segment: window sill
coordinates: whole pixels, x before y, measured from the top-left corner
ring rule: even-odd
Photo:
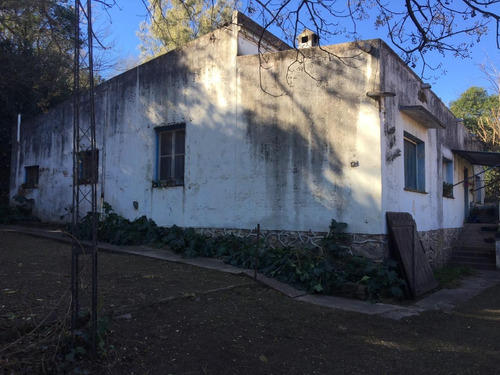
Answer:
[[[168,181],[152,181],[152,188],[166,188],[179,187],[183,187],[184,185],[184,181],[178,181],[170,180]]]
[[[453,196],[449,196],[443,195],[443,198],[454,199],[456,198]]]
[[[427,195],[428,193],[429,192],[418,190],[416,190],[408,188],[404,188],[404,190],[409,192],[422,194]]]
[[[38,184],[32,184],[24,183],[20,186],[24,189],[31,189],[38,188]]]
[[[91,185],[92,183],[91,179],[85,178],[79,178],[77,181],[77,185]],[[97,184],[97,181],[94,183]]]

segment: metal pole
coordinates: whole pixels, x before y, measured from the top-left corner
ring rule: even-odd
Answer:
[[[73,135],[73,203],[72,215],[73,238],[72,261],[72,278],[71,282],[72,296],[72,327],[74,331],[78,327],[79,305],[79,256],[81,251],[80,236],[80,203],[84,204],[84,209],[88,209],[88,203],[91,208],[91,252],[90,252],[92,267],[91,317],[90,338],[91,352],[95,353],[97,346],[97,210],[97,174],[98,156],[96,143],[94,92],[93,53],[93,37],[91,8],[92,4],[91,0],[87,0],[87,9],[86,14],[87,18],[88,58],[89,80],[89,113],[90,123],[80,123],[80,104],[81,100],[80,79],[80,12],[82,5],[80,0],[75,0],[75,48],[74,75],[74,112]],[[88,183],[90,182],[90,196],[89,198]],[[86,173],[90,169],[90,176]]]
[[[71,278],[71,284],[72,298],[71,302],[72,320],[72,328],[73,332],[77,328],[79,311],[78,280],[78,273],[79,267],[78,263],[79,245],[78,241],[79,235],[79,188],[78,183],[79,127],[80,84],[79,78],[80,70],[80,6],[80,0],[75,0],[75,21],[74,32],[75,36],[74,45],[74,69],[73,98],[74,98],[73,109],[73,182],[72,187],[73,191],[72,198],[72,255]]]
[[[93,54],[93,40],[92,17],[92,7],[91,0],[87,0],[88,49],[89,69],[90,120],[91,124],[90,129],[91,136],[90,138],[91,160],[91,191],[92,227],[92,247],[91,251],[92,271],[92,299],[91,346],[92,353],[95,354],[97,346],[97,257],[97,170],[97,161],[95,114],[94,89]]]
[[[454,187],[480,175],[486,172],[495,168],[496,168],[500,167],[500,164],[497,164],[493,166],[490,166],[482,171],[475,174],[469,177],[468,177],[461,181],[454,184],[453,187]]]
[[[418,241],[417,237],[418,235],[416,231],[416,226],[414,223],[413,230],[413,242],[412,261],[412,275],[411,277],[413,289],[413,294],[414,298],[416,294],[416,289],[417,289],[415,284],[416,280],[416,274],[415,276],[416,271],[415,256],[415,252],[417,245],[417,241]]]
[[[254,257],[254,280],[257,280],[257,276],[258,260],[258,256],[260,245],[260,224],[257,224],[257,240]]]

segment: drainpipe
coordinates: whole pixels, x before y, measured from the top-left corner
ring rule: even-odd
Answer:
[[[109,107],[109,93],[107,88],[103,93],[104,97],[104,109],[105,107],[104,124],[101,126],[102,136],[101,165],[101,169],[100,180],[101,184],[100,201],[100,208],[101,216],[104,212],[103,205],[105,201],[105,187],[106,165],[107,156],[106,149],[106,132],[108,128],[109,123],[109,119],[108,115],[110,112]]]
[[[21,115],[19,112],[17,120],[17,135],[16,139],[17,143],[17,148],[16,167],[16,174],[19,174],[20,160],[20,146],[21,126]]]
[[[21,119],[21,114],[18,114],[17,129],[17,142],[19,145],[20,141],[20,135]]]

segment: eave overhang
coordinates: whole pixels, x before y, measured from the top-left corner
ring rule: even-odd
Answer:
[[[484,166],[495,167],[500,166],[500,153],[492,152],[473,151],[463,150],[452,150],[452,152],[462,157],[470,163],[474,165],[480,165]]]
[[[414,105],[412,106],[400,106],[399,110],[415,120],[424,126],[428,128],[438,128],[445,129],[446,125],[435,116],[428,110],[424,107],[420,105]]]

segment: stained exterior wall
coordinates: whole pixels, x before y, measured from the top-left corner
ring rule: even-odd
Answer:
[[[241,171],[241,193],[238,201],[254,213],[263,227],[290,230],[327,231],[331,219],[348,223],[350,231],[356,233],[380,233],[381,198],[380,136],[378,111],[365,94],[377,84],[378,76],[376,71],[377,59],[354,44],[347,44],[321,48],[315,48],[267,54],[263,60],[256,56],[238,56],[238,123],[244,124],[245,134],[244,155],[249,155]]]
[[[233,121],[236,108],[235,97],[234,57],[236,53],[236,39],[232,37],[232,29],[223,29],[212,35],[208,35],[182,49],[174,51],[139,68],[131,79],[132,89],[121,87],[121,80],[112,81],[110,93],[129,92],[129,98],[121,98],[109,95],[113,102],[109,107],[110,118],[109,123],[117,128],[109,130],[105,143],[108,159],[105,194],[105,200],[127,217],[134,217],[143,213],[161,225],[198,226],[211,216],[216,226],[229,224],[232,217],[231,206],[223,204],[235,182],[228,178],[234,171]],[[151,182],[155,177],[156,159],[155,127],[180,123],[186,123],[185,185],[180,187],[152,188]],[[139,208],[135,210],[132,203],[137,200]],[[118,105],[123,107],[113,111]]]
[[[253,228],[258,223],[269,229],[326,232],[332,218],[349,223],[351,232],[380,233],[380,161],[373,157],[380,142],[377,130],[378,113],[372,109],[365,92],[371,89],[378,76],[373,74],[372,57],[353,45],[332,48],[327,52],[316,49],[303,52],[309,55],[299,63],[296,51],[281,52],[267,55],[270,69],[261,70],[258,55],[237,57],[237,28],[227,28],[202,38],[182,48],[125,73],[100,86],[96,98],[100,168],[98,194],[121,214],[130,218],[145,214],[161,225],[230,227]],[[155,127],[178,123],[186,123],[185,183],[183,187],[152,188],[156,165]],[[53,200],[71,204],[71,173],[62,178],[58,168],[43,174],[66,192],[53,196],[48,191],[42,200],[34,196],[42,192],[41,188],[23,192],[35,198],[35,213],[44,220],[57,221],[63,207],[55,208],[46,202]],[[71,150],[70,133],[72,109],[69,103],[55,110],[67,130],[68,138],[64,148],[65,158],[48,159],[39,154],[32,164],[63,165],[71,172]],[[43,116],[35,125],[54,135],[49,118]],[[287,91],[279,97],[270,96],[266,89]],[[262,90],[257,77],[264,72],[263,81],[268,87]],[[50,150],[52,145],[42,140],[39,147]],[[23,179],[19,172],[16,183]]]
[[[423,82],[404,64],[396,54],[381,42],[380,47],[385,60],[382,66],[381,91],[395,92],[396,96],[382,99],[381,124],[383,179],[383,211],[410,212],[415,220],[429,258],[435,267],[445,265],[450,258],[452,246],[457,239],[464,222],[469,203],[474,201],[473,195],[463,183],[453,187],[453,198],[443,197],[443,184],[446,172],[443,168],[443,158],[451,160],[453,165],[453,184],[464,180],[464,169],[467,169],[469,177],[480,170],[462,158],[454,154],[452,150],[479,150],[480,146],[474,142],[463,125],[459,123],[449,110],[431,90],[422,87]],[[406,190],[404,178],[404,142],[405,132],[417,138],[425,143],[425,193]],[[427,110],[447,128],[428,128],[400,110],[403,106],[421,106]]]
[[[72,118],[73,113],[70,105],[60,105],[47,113],[21,125],[20,132],[21,142],[13,141],[12,154],[11,182],[10,196],[11,200],[15,195],[25,196],[29,199],[33,199],[34,209],[34,214],[45,221],[60,221],[62,216],[68,215],[72,200],[72,133],[67,128],[67,120]],[[23,189],[22,185],[25,181],[25,167],[39,166],[39,181],[38,188]]]
[[[442,228],[458,228],[463,226],[465,207],[464,195],[467,194],[469,203],[473,201],[473,197],[461,184],[454,187],[454,199],[443,198],[443,185],[445,171],[443,171],[443,157],[453,161],[453,183],[461,182],[464,177],[464,168],[468,168],[470,177],[473,173],[474,167],[463,159],[453,154],[452,150],[474,149],[471,139],[462,124],[458,122],[445,105],[428,89],[421,89],[422,81],[386,46],[381,44],[385,57],[383,67],[382,79],[384,90],[395,92],[395,97],[385,99],[385,112],[383,116],[382,133],[384,165],[384,183],[383,204],[385,211],[397,211],[410,212],[415,219],[419,231],[427,231]],[[404,137],[405,131],[425,143],[425,193],[404,190]],[[425,108],[443,123],[447,128],[427,128],[400,110],[404,106],[418,106]]]
[[[127,72],[99,86],[96,93],[96,134],[99,160],[98,196],[113,206],[117,212],[131,219],[145,214],[162,225],[197,225],[204,221],[199,212],[205,210],[217,210],[214,223],[230,223],[232,208],[223,204],[227,190],[232,188],[234,181],[228,181],[228,172],[233,173],[234,148],[230,146],[236,106],[234,68],[237,45],[235,35],[236,29],[226,28],[196,40],[185,47],[167,54]],[[18,193],[35,199],[34,214],[46,221],[59,221],[71,203],[72,167],[72,103],[68,102],[33,120],[22,124],[22,140],[18,168],[13,172],[11,195]],[[176,123],[186,123],[186,186],[153,190],[151,181],[155,179],[156,157],[156,133],[155,128]],[[20,189],[24,176],[24,166],[40,165],[40,183],[38,189]],[[89,122],[83,103],[80,122]],[[133,205],[134,201],[138,202],[138,210]],[[17,159],[17,150],[12,156]],[[206,187],[200,192],[199,186]]]
[[[462,148],[465,129],[451,125],[444,131],[428,130],[399,111],[399,105],[422,104],[448,124],[454,121],[448,110],[430,93],[418,93],[420,81],[385,44],[378,40],[293,51],[270,37],[265,47],[278,52],[257,55],[237,56],[255,49],[255,39],[248,38],[249,28],[231,25],[129,71],[99,86],[96,95],[97,146],[99,150],[98,195],[120,214],[131,219],[145,214],[159,224],[201,228],[234,228],[250,230],[258,224],[273,233],[311,233],[316,240],[318,233],[326,233],[332,219],[347,223],[359,252],[377,257],[387,255],[385,211],[406,211],[412,213],[421,232],[460,227],[464,216],[463,199],[442,199],[442,157],[454,158],[455,178],[459,180],[465,164],[451,153],[452,148]],[[35,199],[34,213],[44,221],[68,221],[62,217],[71,203],[72,103],[66,103],[37,118],[22,125],[22,141],[13,154],[12,196],[17,193]],[[153,188],[157,165],[156,128],[181,123],[186,125],[186,149],[184,187]],[[412,132],[426,143],[427,195],[404,191],[404,169],[401,154],[404,131]],[[25,166],[40,165],[39,189],[21,189]],[[367,92],[395,91],[396,97],[374,100]],[[88,122],[84,102],[81,122]]]

